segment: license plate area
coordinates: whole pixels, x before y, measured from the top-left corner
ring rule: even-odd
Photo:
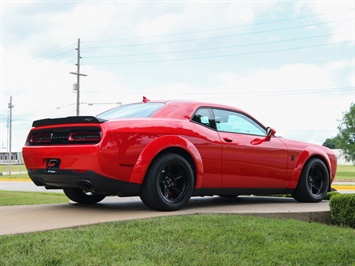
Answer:
[[[54,174],[58,173],[60,169],[60,159],[48,159],[46,164],[46,168],[45,172],[47,173]]]

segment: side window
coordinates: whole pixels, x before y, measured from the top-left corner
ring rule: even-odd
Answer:
[[[241,113],[226,110],[218,109],[212,109],[215,117],[216,127],[218,131],[237,133],[244,134],[256,135],[265,136],[265,129],[261,126],[255,121],[249,117]]]
[[[214,122],[212,110],[209,108],[199,108],[195,113],[191,120],[202,125],[215,129],[215,122]]]

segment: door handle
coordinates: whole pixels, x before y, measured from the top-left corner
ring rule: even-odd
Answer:
[[[226,142],[233,142],[233,140],[229,138],[225,137],[222,139]]]

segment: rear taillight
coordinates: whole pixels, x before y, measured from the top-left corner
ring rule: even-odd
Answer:
[[[50,133],[40,133],[36,134],[33,134],[30,138],[29,142],[31,143],[29,144],[36,144],[45,143],[49,143],[51,142],[52,134]]]
[[[64,127],[62,128],[56,128],[43,130],[35,130],[30,133],[28,140],[28,145],[57,145],[80,144],[95,144],[101,142],[101,129],[98,127]]]
[[[101,132],[87,132],[83,131],[85,132],[71,132],[69,135],[68,141],[71,142],[79,142],[83,143],[88,142],[99,142],[101,138]]]

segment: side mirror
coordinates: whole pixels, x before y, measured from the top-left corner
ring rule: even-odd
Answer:
[[[264,138],[268,141],[270,141],[271,137],[275,135],[276,133],[276,131],[270,127],[267,127],[266,130],[266,138]]]
[[[277,132],[273,129],[269,127],[267,127],[266,130],[266,135],[264,139],[258,139],[260,138],[253,139],[250,143],[253,145],[258,145],[263,143],[267,141],[270,141],[272,136],[274,136],[276,133]]]

